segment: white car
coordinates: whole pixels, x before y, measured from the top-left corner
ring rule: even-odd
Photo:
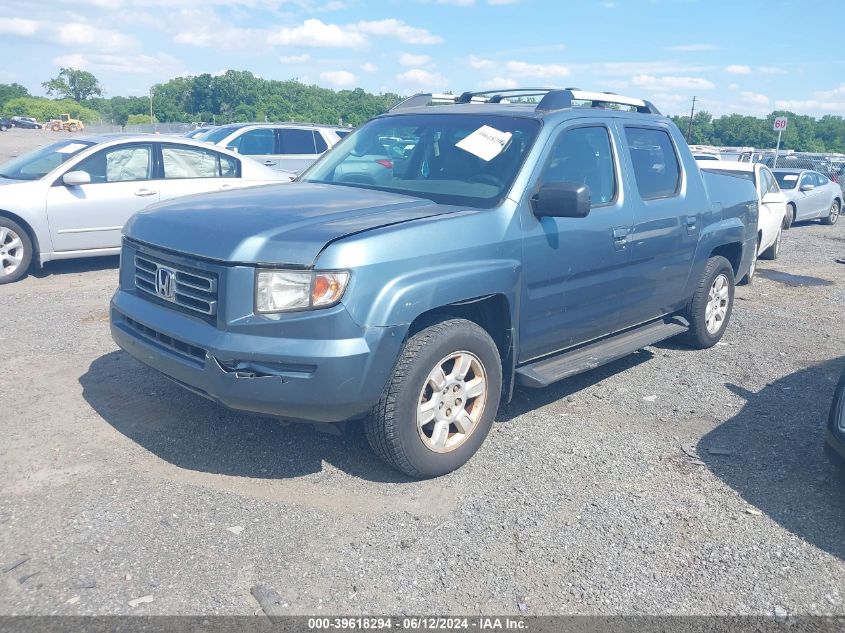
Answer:
[[[272,170],[226,149],[213,148],[202,142],[157,136],[82,136],[61,140],[0,165],[0,284],[13,282],[24,276],[33,262],[43,263],[51,260],[119,254],[122,228],[129,217],[153,203],[191,194],[291,181],[293,174]]]
[[[247,123],[218,126],[207,133],[196,137],[200,140],[233,150],[242,155],[251,157],[262,164],[274,169],[287,170],[298,174],[315,162],[321,155],[350,133],[350,129],[311,124],[281,123],[261,124]]]
[[[765,259],[776,259],[779,255],[787,210],[787,196],[782,192],[774,175],[768,167],[760,163],[746,163],[748,162],[698,160],[699,169],[742,176],[750,180],[755,184],[758,194],[759,209],[758,224],[758,257]],[[756,259],[743,283],[751,283],[756,269]]]

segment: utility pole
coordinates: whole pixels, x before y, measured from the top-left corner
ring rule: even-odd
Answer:
[[[688,127],[687,138],[688,145],[691,141],[691,135],[693,124],[693,119],[695,111],[696,96],[693,96],[691,113]]]
[[[151,85],[149,94],[150,104],[150,125],[153,125],[153,88]]]

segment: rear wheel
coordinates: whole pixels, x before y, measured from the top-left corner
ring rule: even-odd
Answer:
[[[694,348],[701,349],[712,347],[722,338],[730,319],[734,297],[734,273],[730,262],[722,256],[713,256],[708,261],[701,279],[684,315],[690,323],[690,327],[685,336],[686,343]]]
[[[8,130],[8,128],[6,124],[0,124],[0,132],[4,132]]]
[[[783,223],[783,229],[788,230],[792,225],[795,220],[796,214],[796,209],[794,204],[790,203],[787,206],[786,214]]]
[[[0,217],[0,284],[10,283],[18,280],[25,275],[31,263],[33,251],[31,240],[25,230],[16,223],[6,217]]]
[[[769,260],[773,260],[777,259],[780,251],[782,236],[782,229],[779,229],[775,242],[767,249],[761,254],[761,258]]]
[[[840,212],[840,204],[838,201],[834,201],[831,206],[827,217],[822,219],[822,223],[826,225],[833,225],[837,222]]]
[[[487,332],[475,323],[461,319],[448,319],[430,326],[415,334],[406,342],[382,397],[365,423],[366,435],[375,452],[390,465],[413,477],[427,478],[446,474],[465,464],[478,449],[488,434],[498,409],[501,392],[502,369],[498,348]]]
[[[78,129],[77,125],[75,124],[70,124],[68,128],[68,131],[72,133],[75,133]]]

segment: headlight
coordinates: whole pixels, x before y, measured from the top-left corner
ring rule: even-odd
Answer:
[[[328,307],[337,303],[343,295],[350,277],[349,272],[321,272],[278,270],[258,270],[256,274],[256,312],[261,313],[272,313],[313,308]]]

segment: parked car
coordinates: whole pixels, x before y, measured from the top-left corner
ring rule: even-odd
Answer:
[[[698,161],[722,161],[721,155],[713,153],[705,153],[699,152],[692,155]]]
[[[832,225],[836,223],[842,207],[843,197],[841,187],[819,172],[809,170],[789,169],[775,169],[773,172],[782,192],[786,195],[787,203],[787,218],[785,224],[787,229],[794,222],[820,218],[824,224]]]
[[[0,117],[0,132],[4,132],[13,127],[12,121],[9,119],[4,117]]]
[[[56,142],[0,165],[0,284],[13,282],[24,276],[32,263],[42,264],[50,260],[115,254],[119,252],[123,224],[134,213],[155,202],[191,194],[291,181],[292,175],[272,170],[227,150],[184,139],[138,136],[107,135],[103,136],[80,136]]]
[[[234,124],[220,126],[197,139],[224,147],[250,157],[271,168],[300,173],[314,162],[319,156],[339,142],[348,129],[306,124]]]
[[[42,129],[42,125],[38,123],[33,117],[11,116],[11,122],[14,127],[26,129]]]
[[[826,433],[825,451],[832,463],[845,475],[845,371],[843,371],[836,387],[829,415]]]
[[[334,422],[364,416],[367,437],[375,451],[394,467],[414,477],[438,476],[461,466],[476,452],[490,429],[502,398],[510,399],[516,384],[540,388],[678,334],[694,348],[712,347],[724,334],[733,309],[734,281],[748,274],[757,242],[757,192],[748,180],[699,170],[678,128],[645,100],[567,89],[461,94],[450,106],[426,107],[431,95],[417,96],[364,125],[291,184],[166,202],[136,215],[126,224],[119,284],[110,306],[111,332],[119,347],[192,391],[236,409],[318,422]],[[337,176],[340,168],[389,136],[416,139],[406,170],[389,181],[350,183]],[[502,95],[542,96],[538,104],[500,103]],[[636,112],[599,107],[611,100]]]
[[[698,159],[699,167],[705,170],[748,178],[757,188],[759,210],[757,232],[758,237],[757,256],[764,259],[778,259],[782,242],[782,233],[786,220],[786,197],[781,191],[774,176],[769,168],[759,163],[727,161],[702,161]],[[756,258],[743,282],[752,283],[756,270]]]

